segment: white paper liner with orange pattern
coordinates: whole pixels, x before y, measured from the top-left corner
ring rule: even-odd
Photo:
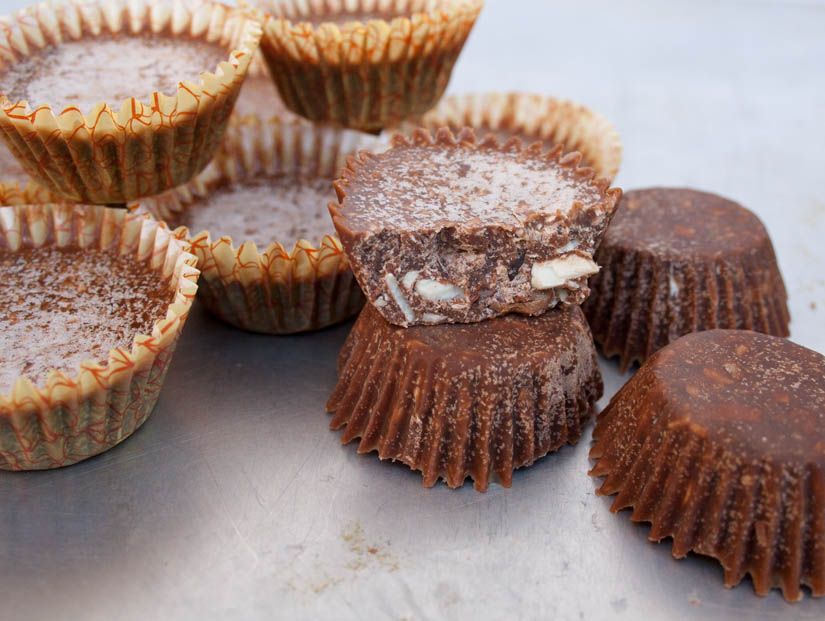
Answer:
[[[316,245],[306,240],[273,240],[261,253],[253,241],[243,241],[236,249],[230,236],[220,236],[220,231],[202,231],[192,235],[184,228],[176,230],[176,236],[189,236],[202,273],[199,288],[199,298],[210,312],[226,322],[249,331],[272,334],[285,334],[319,329],[350,318],[362,308],[364,300],[330,221],[329,232]],[[264,121],[249,116],[244,123],[230,127],[223,144],[211,165],[192,182],[160,196],[143,200],[139,206],[173,226],[184,210],[197,207],[197,201],[219,187],[248,179],[286,174],[330,179],[330,195],[334,196],[332,181],[350,153],[379,147],[385,143],[381,139],[351,131],[271,120]]]
[[[495,92],[447,96],[421,118],[401,126],[405,132],[415,126],[422,126],[434,133],[440,127],[449,127],[454,133],[466,126],[472,127],[479,136],[492,132],[503,142],[511,136],[516,135],[526,144],[542,140],[545,151],[561,143],[565,154],[576,150],[583,155],[582,164],[595,169],[597,176],[613,180],[618,172],[622,157],[622,146],[619,134],[609,121],[599,114],[581,105],[568,101],[535,94]]]
[[[219,144],[262,32],[254,13],[203,0],[141,0],[108,2],[102,1],[59,0],[22,9],[0,23],[0,66],[11,65],[43,48],[59,45],[63,41],[94,37],[102,33],[143,32],[203,40],[226,47],[228,60],[200,74],[199,84],[181,82],[174,97],[155,92],[149,102],[126,99],[118,111],[101,102],[88,112],[70,106],[59,112],[46,103],[32,110],[26,101],[12,102],[0,91],[0,136],[29,174],[47,189],[72,201],[105,204],[124,203],[143,196],[156,194],[191,180],[210,161]]]
[[[107,361],[85,361],[72,377],[53,368],[41,389],[23,375],[17,379],[10,394],[0,394],[0,469],[11,470],[49,469],[69,465],[105,451],[127,438],[144,422],[155,405],[172,355],[197,290],[196,258],[190,253],[188,243],[174,237],[166,227],[145,215],[96,206],[48,204],[0,207],[0,245],[13,253],[25,245],[40,247],[51,245],[103,249],[146,262],[165,279],[176,293],[165,317],[159,317],[150,335],[137,333],[130,349],[112,349]]]
[[[330,123],[373,133],[409,118],[420,116],[437,103],[447,86],[452,69],[483,6],[483,0],[325,0],[321,2],[307,2],[300,0],[259,0],[252,3],[269,14],[265,22],[261,48],[284,101],[291,110],[314,122]],[[355,21],[369,14],[388,18],[340,23],[349,13]]]

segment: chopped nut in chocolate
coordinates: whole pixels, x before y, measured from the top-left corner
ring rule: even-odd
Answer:
[[[336,186],[340,204],[330,204],[330,212],[356,278],[369,299],[387,320],[399,326],[480,321],[511,312],[536,315],[558,304],[578,305],[587,297],[587,277],[599,271],[591,257],[621,195],[620,189],[609,189],[607,180],[595,180],[592,169],[578,167],[579,153],[561,157],[562,147],[543,154],[538,143],[523,150],[517,138],[502,145],[492,135],[478,143],[472,130],[465,128],[457,136],[442,128],[434,139],[426,130],[416,130],[411,140],[397,134],[390,150],[376,155],[363,153],[351,159]]]

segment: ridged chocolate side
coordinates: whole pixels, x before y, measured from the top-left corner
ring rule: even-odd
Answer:
[[[627,192],[594,258],[602,270],[588,281],[592,293],[583,305],[595,339],[606,357],[618,356],[622,373],[635,362],[642,363],[653,353],[685,334],[710,329],[744,329],[787,338],[790,318],[786,291],[770,239],[758,218],[737,204],[708,194],[686,190],[653,189]],[[684,227],[692,211],[698,230],[692,231],[702,242],[692,247],[673,247],[672,241],[661,237],[661,231],[649,228],[647,222],[655,218],[659,226]],[[719,219],[711,221],[718,229],[704,232],[699,222],[706,217],[705,206],[713,209]],[[638,201],[642,204],[634,214],[627,213],[627,203]],[[737,243],[730,246],[726,238],[731,234],[736,234]]]
[[[390,324],[370,305],[365,306],[338,357],[339,381],[326,406],[334,414],[330,428],[344,428],[342,444],[360,438],[358,452],[377,451],[380,458],[400,461],[423,473],[423,485],[432,486],[441,477],[452,487],[460,487],[469,475],[477,491],[486,491],[491,475],[509,488],[513,471],[566,444],[577,442],[603,388],[592,338],[579,307],[552,311],[534,319],[511,315],[476,324],[399,328]]]
[[[825,358],[785,340],[743,331],[712,331],[689,335],[655,354],[628,382],[597,417],[590,457],[598,460],[589,474],[605,478],[597,493],[616,496],[610,511],[632,508],[631,520],[651,522],[650,540],[673,537],[673,557],[681,558],[691,551],[717,558],[724,568],[726,587],[736,586],[749,573],[759,596],[778,586],[788,601],[802,599],[801,585],[807,585],[815,597],[825,595],[825,429],[822,412],[825,407]],[[759,365],[788,371],[781,383],[770,370],[760,372]],[[748,364],[762,356],[758,364]]]

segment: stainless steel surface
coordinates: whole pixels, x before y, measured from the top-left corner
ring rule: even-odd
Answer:
[[[0,475],[0,617],[11,618],[387,618],[715,619],[825,619],[825,598],[786,605],[778,594],[756,598],[748,581],[733,590],[723,589],[720,566],[707,559],[672,560],[669,545],[647,543],[647,528],[608,512],[609,500],[594,496],[595,483],[587,476],[589,437],[516,474],[511,490],[494,485],[486,495],[471,489],[422,488],[419,474],[339,445],[339,433],[328,431],[324,403],[335,382],[335,357],[350,325],[308,335],[278,338],[244,334],[214,320],[197,307],[189,320],[156,410],[138,434],[108,453],[61,471]],[[825,122],[825,5],[821,2],[611,2],[539,2],[490,0],[454,73],[451,91],[520,89],[561,95],[591,105],[617,124],[626,145],[620,186],[687,185],[722,193],[757,211],[771,231],[791,296],[794,340],[825,353],[825,261],[820,243],[825,231]],[[623,381],[612,362],[603,362],[609,397]],[[23,3],[3,1],[4,10]]]

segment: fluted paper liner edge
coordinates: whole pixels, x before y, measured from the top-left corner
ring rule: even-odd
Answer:
[[[144,215],[90,205],[49,204],[0,207],[0,234],[8,251],[15,252],[28,242],[38,248],[46,244],[61,246],[76,245],[82,248],[104,248],[145,261],[166,280],[175,294],[165,317],[156,321],[150,334],[136,334],[130,349],[112,349],[107,362],[84,360],[76,374],[70,375],[54,369],[50,371],[42,389],[24,376],[17,379],[10,394],[0,394],[0,469],[24,470],[53,468],[68,465],[107,450],[130,435],[145,421],[156,401],[169,363],[197,290],[196,257],[189,252],[189,245],[173,236],[165,226]]]
[[[165,32],[174,37],[188,36],[215,42],[232,50],[212,73],[205,66],[198,84],[182,82],[174,97],[155,92],[148,103],[127,98],[116,111],[104,103],[97,104],[92,111],[81,111],[74,106],[57,113],[44,101],[33,111],[25,101],[13,102],[0,93],[0,136],[30,176],[49,190],[72,201],[105,204],[124,203],[142,196],[156,194],[188,181],[209,162],[223,134],[252,57],[260,41],[261,27],[256,13],[202,0],[139,0],[124,2],[61,0],[52,4],[42,3],[23,9],[0,21],[0,59],[9,64],[51,44],[95,36],[103,32]]]

